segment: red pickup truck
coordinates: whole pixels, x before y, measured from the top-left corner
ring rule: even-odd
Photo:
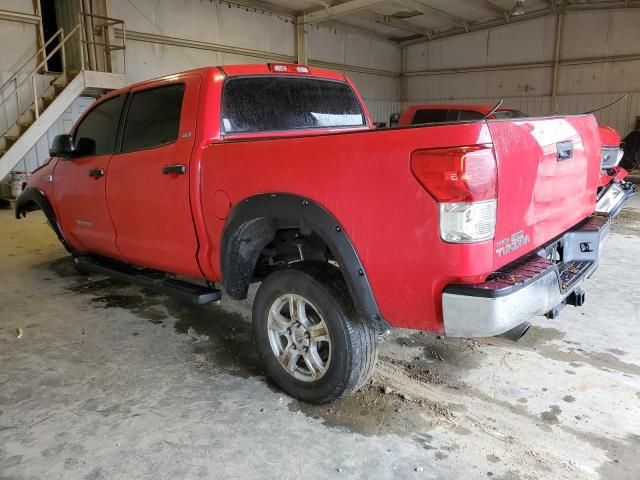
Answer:
[[[598,126],[592,115],[487,120],[375,130],[360,95],[345,75],[299,65],[271,64],[203,68],[140,83],[102,96],[74,126],[71,134],[55,137],[50,160],[33,174],[16,204],[16,217],[40,208],[80,269],[104,272],[203,303],[220,300],[219,283],[233,299],[246,298],[250,283],[261,282],[253,304],[254,335],[268,374],[289,394],[310,402],[332,401],[362,386],[373,372],[379,340],[390,327],[426,330],[456,336],[520,335],[535,315],[556,316],[563,306],[583,304],[582,281],[595,270],[610,218],[594,214],[601,156]]]

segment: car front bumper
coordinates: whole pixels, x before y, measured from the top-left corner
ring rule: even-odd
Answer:
[[[545,315],[554,318],[565,305],[581,306],[584,300],[584,292],[580,285],[596,270],[601,250],[610,229],[611,218],[607,215],[595,214],[549,244],[493,273],[482,284],[453,284],[445,287],[442,298],[444,327],[446,336],[465,337],[475,337],[499,335],[515,328],[537,315]],[[549,260],[560,257],[560,261]]]
[[[636,186],[630,182],[612,182],[605,187],[599,196],[596,206],[596,212],[607,215],[614,219],[618,215],[622,208],[629,198],[636,194]]]

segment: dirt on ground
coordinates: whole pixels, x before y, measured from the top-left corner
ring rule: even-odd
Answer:
[[[502,338],[459,339],[421,332],[395,329],[382,343],[374,377],[361,391],[330,405],[309,405],[286,396],[265,375],[252,341],[250,317],[251,299],[238,303],[224,299],[221,305],[193,306],[108,277],[79,275],[44,224],[29,218],[21,225],[0,214],[0,226],[9,234],[0,240],[4,272],[0,316],[0,478],[108,479],[113,478],[422,478],[571,479],[636,480],[640,468],[640,318],[639,276],[640,210],[625,210],[615,223],[599,269],[586,286],[588,303],[581,309],[567,307],[558,320],[539,319],[517,344]]]

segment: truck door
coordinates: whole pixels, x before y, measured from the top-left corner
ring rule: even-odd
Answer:
[[[150,83],[131,89],[124,110],[124,118],[119,149],[110,162],[107,173],[107,203],[117,235],[116,244],[124,259],[132,264],[195,277],[203,276],[196,260],[198,243],[191,212],[189,192],[189,179],[190,159],[194,142],[200,82],[198,75],[184,75],[171,80]]]
[[[114,150],[119,119],[124,101],[125,93],[104,100],[94,105],[81,120],[73,133],[76,154],[71,158],[58,161],[55,168],[53,178],[53,196],[57,215],[64,233],[71,244],[79,250],[95,253],[114,258],[121,259],[115,244],[115,231],[107,210],[105,187],[105,173]]]

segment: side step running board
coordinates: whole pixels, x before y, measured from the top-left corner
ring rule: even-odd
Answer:
[[[158,292],[179,298],[184,301],[195,303],[201,305],[221,300],[221,291],[170,277],[162,272],[145,269],[139,270],[125,264],[111,260],[98,257],[79,255],[73,258],[76,268],[82,272],[94,272],[103,274],[148,288]]]

